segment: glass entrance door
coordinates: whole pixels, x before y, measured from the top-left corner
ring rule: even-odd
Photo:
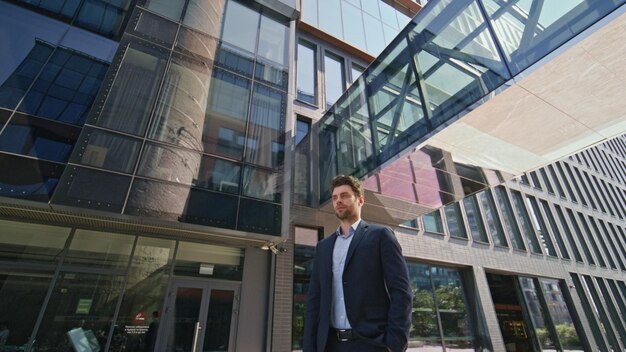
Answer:
[[[239,292],[239,283],[210,280],[201,280],[174,278],[170,287],[164,315],[163,325],[159,330],[158,346],[157,351],[166,352],[210,352],[235,351],[234,341]]]

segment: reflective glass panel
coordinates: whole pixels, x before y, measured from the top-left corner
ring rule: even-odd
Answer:
[[[474,345],[474,339],[463,286],[459,271],[454,269],[450,269],[438,267],[431,267],[432,278],[440,321],[443,334],[444,342],[447,351],[464,351],[471,350]]]
[[[533,253],[543,254],[541,248],[536,236],[533,228],[531,224],[529,215],[526,209],[521,193],[516,191],[512,191],[513,200],[515,207],[516,213],[527,240],[527,243]]]
[[[318,4],[318,12],[319,28],[325,32],[335,37],[343,38],[341,12],[340,1],[334,0],[317,0]]]
[[[0,220],[0,259],[11,261],[33,261],[55,263],[60,259],[64,247],[70,231],[70,229],[61,227]]]
[[[606,268],[607,266],[602,254],[601,253],[596,239],[595,239],[587,221],[582,213],[578,213],[579,218],[589,243],[590,243],[595,255],[598,265]]]
[[[23,351],[28,342],[31,335],[50,285],[53,274],[52,272],[22,271],[4,269],[0,269],[0,316],[2,316],[2,324],[6,324],[9,333],[8,337],[4,338],[0,347],[4,351]]]
[[[277,168],[282,165],[284,157],[284,124],[286,109],[286,97],[284,93],[270,88],[263,85],[257,84],[254,88],[249,126],[248,127],[248,136],[246,142],[246,161],[255,164],[267,167]]]
[[[176,241],[155,238],[139,237],[134,252],[129,272],[123,299],[116,322],[126,333],[125,338],[115,342],[109,350],[113,352],[154,352],[157,332],[152,330],[157,329],[162,313],[162,307],[165,296]]]
[[[317,74],[316,57],[316,50],[311,46],[305,43],[301,42],[298,44],[297,61],[297,99],[298,99],[311,104],[316,104],[316,78]]]
[[[434,212],[427,214],[423,216],[424,227],[425,231],[429,232],[438,233],[443,233],[443,226],[440,211],[434,211]]]
[[[535,280],[531,278],[519,277],[519,282],[530,318],[540,345],[543,350],[557,350],[557,341],[558,341],[548,316],[548,313],[541,301],[541,289],[535,285]]]
[[[58,184],[64,169],[64,165],[35,159],[0,153],[0,196],[44,202],[48,202]]]
[[[127,203],[124,209],[124,214],[153,217],[173,221],[178,221],[185,210],[189,196],[191,186],[187,185],[184,186],[172,183],[161,182],[136,178],[131,187]]]
[[[180,19],[184,5],[185,5],[185,0],[145,0],[145,4],[143,6],[148,9],[163,16],[177,21]]]
[[[230,44],[229,48],[245,56],[251,56],[256,50],[257,33],[260,19],[260,14],[253,10],[234,1],[229,1],[227,6],[223,25],[221,38],[223,42]]]
[[[213,73],[208,101],[207,114],[203,131],[204,152],[211,153],[241,160],[243,156],[244,143],[246,131],[246,121],[248,113],[248,103],[250,95],[250,81],[222,70],[216,69]]]
[[[557,205],[555,205],[555,209],[559,220],[563,230],[563,232],[574,255],[574,259],[579,262],[583,262],[583,260],[579,249],[573,237],[567,221],[561,208]]]
[[[131,253],[135,239],[135,236],[78,229],[74,234],[67,254],[64,261],[64,265],[71,265],[118,269],[126,269]]]
[[[463,218],[461,212],[459,203],[453,203],[445,206],[444,210],[446,217],[446,222],[450,236],[454,237],[467,238],[467,235]]]
[[[72,162],[96,167],[100,168],[128,173],[133,173],[141,144],[140,140],[119,134],[113,133],[90,127],[85,127],[78,145],[71,159]]]
[[[19,106],[18,110],[29,114],[78,125],[83,125],[109,64],[74,50],[70,50],[58,47],[46,64]]]
[[[509,234],[509,238],[512,244],[513,248],[521,250],[526,250],[526,248],[521,237],[521,234],[517,224],[513,210],[506,191],[503,187],[496,187],[495,190],[497,200],[502,213],[505,225]]]
[[[483,208],[485,213],[486,220],[491,234],[492,240],[496,246],[508,247],[504,231],[493,197],[492,191],[488,189],[478,194]]]
[[[582,253],[584,254],[586,261],[590,264],[595,265],[595,261],[592,255],[588,244],[585,239],[577,222],[574,212],[570,209],[566,209],[567,214],[574,233],[582,249]]]
[[[238,230],[273,235],[281,235],[281,222],[282,210],[281,206],[274,203],[272,203],[244,198],[242,197],[240,201],[237,228]]]
[[[199,171],[201,160],[201,154],[196,152],[164,145],[147,143],[144,148],[137,172],[140,175],[167,181],[189,185],[191,185]]]
[[[138,135],[143,135],[164,73],[166,67],[168,51],[154,47],[146,47],[138,41],[130,43],[125,52],[120,66],[116,68],[116,74],[105,103],[92,122],[97,125],[116,130]]]
[[[229,351],[230,335],[231,326],[233,315],[233,307],[235,300],[235,292],[231,290],[223,290],[211,289],[209,300],[208,312],[205,325],[208,331],[204,336],[203,350],[219,352],[220,351]]]
[[[176,144],[189,149],[202,150],[202,129],[204,122],[207,105],[208,92],[211,79],[210,69],[205,62],[191,59],[182,55],[174,54],[164,80],[157,104],[152,124],[148,133],[149,138],[166,142],[172,144]]]
[[[183,24],[202,32],[216,36],[219,31],[221,23],[221,18],[226,0],[190,0],[187,6],[183,20]]]
[[[538,204],[535,198],[526,195],[526,201],[529,206],[528,208],[529,210],[530,218],[532,221],[533,226],[542,244],[543,249],[547,255],[556,257],[557,256],[555,248],[549,233],[546,225],[541,215]]]
[[[579,33],[614,9],[622,1],[618,0],[578,0],[562,4],[552,2],[520,1],[507,6],[496,0],[484,0],[484,4],[490,19],[494,24],[496,35],[506,55],[508,63],[515,74],[526,68]]]
[[[477,200],[475,196],[471,196],[463,200],[463,201],[472,237],[476,241],[487,243],[489,242],[484,224]]]
[[[174,271],[176,275],[195,276],[199,276],[208,275],[201,272],[201,264],[208,264],[213,265],[213,271],[210,277],[214,278],[232,280],[241,280],[243,269],[243,250],[239,248],[205,244],[186,242],[180,242],[177,253]]]
[[[10,71],[4,69],[0,78],[2,79],[0,87],[0,106],[11,109],[14,109],[23,97],[31,84],[35,79],[53,51],[54,47],[48,43],[38,40],[34,40],[32,46],[25,54],[23,58],[19,63],[15,63],[17,66]],[[17,52],[13,54],[17,57]]]
[[[90,0],[83,0],[80,11],[74,22],[76,25],[110,37],[114,37],[120,34],[126,13],[131,0],[116,1]]]
[[[364,51],[368,49],[366,45],[364,28],[363,25],[363,14],[359,8],[350,4],[344,0],[341,3],[341,10],[343,29],[344,36],[343,39],[352,45]],[[367,29],[376,32],[376,27]]]
[[[257,52],[259,57],[263,58],[277,64],[282,67],[287,67],[288,41],[288,23],[282,23],[263,14],[261,18],[259,34],[259,40]]]
[[[169,313],[171,317],[167,323],[166,331],[169,331],[168,342],[166,348],[166,352],[187,351],[195,351],[196,347],[193,343],[197,343],[194,338],[198,332],[198,327],[197,322],[199,322],[202,303],[204,293],[202,288],[181,287],[177,287],[175,294],[175,302]]]
[[[282,185],[281,174],[263,169],[246,166],[244,170],[243,186],[243,190],[242,194],[247,196],[261,199],[276,202],[280,202]]]
[[[327,108],[334,104],[344,91],[344,72],[343,60],[334,57],[334,56],[326,54],[324,58],[324,68],[325,86],[326,102]]]
[[[550,317],[555,327],[559,341],[563,349],[569,351],[582,351],[584,350],[579,337],[583,334],[579,334],[574,324],[573,318],[570,313],[570,308],[567,304],[561,288],[562,286],[557,280],[547,279],[539,279]]]
[[[409,342],[417,344],[426,348],[430,351],[443,351],[441,337],[435,307],[434,295],[430,275],[430,268],[428,265],[413,263],[407,263],[408,271],[414,297]]]
[[[10,122],[0,136],[0,150],[6,151],[18,154],[27,155],[43,159],[60,162],[66,162],[80,133],[80,129],[74,126],[17,113],[13,117]]]
[[[216,191],[234,194],[239,194],[241,179],[241,165],[230,161],[206,156],[203,156],[201,162],[199,172],[193,182],[194,186],[211,190]]]
[[[187,207],[184,215],[180,217],[180,221],[208,226],[214,226],[233,229],[236,227],[236,223],[238,212],[239,198],[236,196],[215,192],[192,188],[187,203]]]
[[[375,18],[369,15],[370,14],[363,14],[364,28],[368,28],[365,33],[367,45],[368,52],[374,55],[378,55],[386,46],[384,35],[383,27],[381,22]],[[380,2],[382,7],[385,3]]]
[[[92,274],[64,272],[58,278],[54,290],[46,309],[33,346],[37,350],[57,351],[74,349],[75,351],[96,350],[104,351],[108,335],[112,326],[112,320],[121,292],[121,287],[125,276],[111,276]],[[122,332],[119,326],[115,326],[114,334],[121,336]],[[86,340],[89,347],[81,346]]]
[[[169,47],[173,43],[179,27],[178,25],[161,17],[146,11],[141,11],[136,17],[132,18],[133,22],[129,26],[127,32],[135,34],[139,36],[164,45]]]
[[[569,252],[565,244],[560,230],[557,225],[553,214],[551,208],[550,210],[549,204],[545,200],[541,200],[541,205],[545,215],[548,219],[548,223],[552,232],[553,233],[562,258],[566,259],[570,259]]]
[[[112,212],[120,212],[127,194],[130,183],[130,177],[73,166],[69,166],[52,199],[52,203],[95,209]]]

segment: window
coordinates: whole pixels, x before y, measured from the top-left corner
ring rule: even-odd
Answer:
[[[599,249],[598,245],[598,241],[594,238],[590,228],[583,214],[578,212],[578,217],[579,219],[585,234],[595,254],[598,264],[602,267],[606,268],[606,263]]]
[[[298,45],[297,62],[297,93],[296,98],[304,102],[315,105],[317,102],[317,66],[316,51],[313,45],[301,41]]]
[[[570,246],[574,254],[575,260],[579,262],[583,262],[583,260],[579,249],[573,237],[569,227],[567,221],[561,208],[557,205],[555,205],[555,209],[558,217],[561,223],[561,226],[564,232]]]
[[[570,222],[575,233],[581,246],[586,259],[589,264],[595,265],[595,262],[588,245],[583,235],[574,215],[574,212],[570,209],[566,209]]]
[[[441,216],[441,214],[439,210],[432,212],[423,216],[424,227],[427,232],[443,234],[443,226]]]
[[[538,241],[533,228],[531,224],[530,219],[523,200],[521,193],[516,191],[512,191],[513,201],[515,205],[515,209],[517,213],[517,217],[519,220],[526,237],[527,243],[530,247],[533,253],[542,254],[541,248]]]
[[[486,243],[489,243],[486,231],[482,217],[479,207],[477,199],[475,196],[469,196],[462,201],[464,205],[471,233],[474,240],[475,241]]]
[[[353,83],[355,81],[364,73],[365,69],[362,67],[356,64],[352,63],[351,72],[351,83]]]
[[[309,282],[315,254],[316,243],[324,237],[321,229],[310,228],[295,226],[295,234],[293,280],[293,309],[292,332],[292,349],[297,350],[301,350],[303,346],[303,335],[304,321],[306,313],[306,305]]]
[[[546,254],[550,256],[556,257],[557,256],[555,248],[546,225],[541,215],[538,204],[535,198],[527,195],[526,199],[528,206],[530,217],[535,230],[542,244]]]
[[[343,60],[327,52],[324,59],[325,87],[326,103],[326,107],[329,108],[334,104],[344,91],[345,87],[344,65]]]
[[[479,199],[480,198],[487,222],[493,241],[496,246],[508,247],[508,244],[506,240],[505,234],[493,197],[492,191],[488,189],[478,194]]]
[[[527,250],[523,242],[520,231],[515,218],[511,204],[506,191],[504,187],[499,186],[495,188],[496,196],[498,203],[500,208],[503,213],[504,222],[507,228],[510,238],[512,244],[514,249],[523,250]]]
[[[559,249],[562,258],[566,259],[570,259],[569,253],[562,236],[549,205],[547,201],[541,199],[541,205],[545,215],[548,220],[548,223],[557,242]]]
[[[463,238],[467,238],[465,226],[461,212],[459,203],[452,203],[445,206],[444,209],[446,220],[447,225],[450,236],[455,237]]]
[[[543,168],[538,170],[543,180],[545,185],[546,185],[547,189],[550,194],[554,194],[554,190],[551,184],[547,174],[545,170],[545,168]]]
[[[293,173],[292,176],[294,194],[293,192],[294,203],[304,205],[311,206],[313,199],[312,182],[311,161],[311,121],[299,116],[296,121],[295,149]]]

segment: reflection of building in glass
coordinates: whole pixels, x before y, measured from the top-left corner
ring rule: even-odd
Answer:
[[[28,352],[76,349],[72,337],[85,339],[84,349],[123,352],[155,350],[301,351],[309,276],[317,242],[337,228],[336,219],[326,198],[328,179],[339,172],[359,176],[367,189],[364,219],[394,227],[406,258],[414,295],[409,351],[446,350],[625,350],[626,279],[626,139],[620,113],[626,110],[623,43],[624,1],[582,0],[565,5],[539,1],[455,0],[410,1],[342,0],[26,1],[0,0],[0,313],[12,332],[4,348]],[[155,341],[148,332],[151,324],[159,329]]]

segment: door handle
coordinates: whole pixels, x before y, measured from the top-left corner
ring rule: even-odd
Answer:
[[[197,345],[199,333],[200,329],[201,331],[200,323],[199,321],[195,323],[194,334],[193,338],[192,351],[190,352],[197,352]]]

